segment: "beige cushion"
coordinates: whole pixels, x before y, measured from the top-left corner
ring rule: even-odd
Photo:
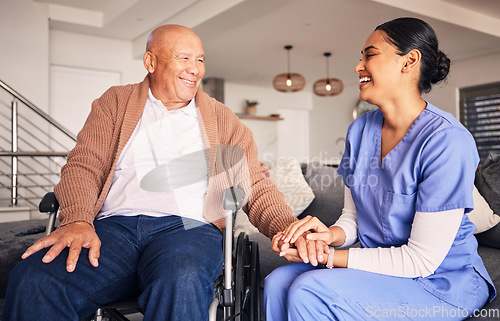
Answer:
[[[295,159],[279,161],[270,171],[271,177],[280,191],[283,193],[287,205],[292,209],[293,215],[297,217],[299,215],[309,206],[314,199],[314,194],[311,188],[306,181],[303,175],[299,161]]]
[[[237,213],[234,224],[234,228],[235,232],[234,236],[236,237],[242,232],[246,233],[248,235],[252,235],[260,232],[259,231],[259,230],[249,222],[249,220],[247,214],[241,210],[240,209]]]
[[[483,232],[497,225],[500,221],[500,216],[494,213],[486,201],[481,195],[474,185],[473,193],[474,207],[473,211],[468,213],[469,220],[476,225],[477,229],[475,234]]]
[[[297,159],[281,160],[273,167],[270,170],[271,177],[279,190],[283,193],[286,203],[292,210],[294,216],[300,215],[311,203],[314,199],[314,193],[304,178],[299,161]],[[235,220],[235,235],[237,236],[240,232],[244,232],[249,235],[257,233],[258,231],[249,221],[247,216],[244,212],[239,211]]]

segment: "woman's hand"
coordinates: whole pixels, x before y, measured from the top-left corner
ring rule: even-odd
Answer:
[[[309,215],[304,218],[289,225],[283,232],[282,238],[284,243],[289,243],[293,244],[303,235],[307,232],[313,232],[305,235],[306,239],[310,241],[323,241],[328,245],[332,243],[335,239],[332,231],[317,218]]]

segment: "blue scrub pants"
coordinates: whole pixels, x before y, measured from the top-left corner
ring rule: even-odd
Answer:
[[[475,306],[468,309],[456,307],[441,300],[426,291],[411,278],[394,277],[352,269],[336,268],[330,270],[302,263],[297,263],[280,267],[267,276],[265,281],[264,300],[267,321],[324,320],[435,320],[464,320],[476,309],[480,309],[485,304],[488,294],[488,287],[486,282],[482,282],[480,286],[486,287],[479,293],[484,293],[484,298],[478,298],[478,302]]]
[[[67,248],[52,263],[46,264],[40,261],[47,250],[40,251],[19,263],[10,274],[2,321],[33,321],[74,320],[91,315],[101,305],[129,297],[140,289],[139,304],[144,313],[144,320],[154,321],[165,320],[208,320],[208,307],[213,296],[214,282],[221,273],[223,261],[222,248],[222,234],[215,226],[173,216],[157,218],[145,216],[123,217],[117,216],[95,221],[95,229],[102,243],[99,265],[96,269],[89,262],[87,248],[82,251],[75,271],[69,274],[66,270]]]

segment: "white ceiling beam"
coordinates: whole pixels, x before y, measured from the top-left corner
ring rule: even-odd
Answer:
[[[83,9],[54,4],[48,4],[49,12],[49,19],[56,21],[83,25],[95,27],[103,27],[103,13],[101,12]]]
[[[246,0],[200,0],[188,7],[184,10],[163,21],[160,25],[167,24],[180,24],[189,28],[193,28],[227,10]],[[133,40],[132,45],[133,57],[140,58],[143,56],[147,39],[151,31],[149,31]]]
[[[107,6],[103,10],[103,21],[104,25],[109,23],[116,19],[123,14],[132,7],[141,1],[139,0],[107,0],[101,2]]]
[[[437,0],[421,0],[417,1],[411,0],[371,0],[373,1],[426,16],[477,31],[500,38],[500,20],[490,16],[455,5],[454,4]]]

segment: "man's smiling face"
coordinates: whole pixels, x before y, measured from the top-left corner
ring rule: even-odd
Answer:
[[[205,72],[205,59],[203,46],[201,41],[195,33],[186,29],[181,29],[174,32],[165,32],[160,40],[151,47],[150,51],[154,56],[153,60],[155,65],[151,80],[151,87],[154,97],[162,101],[164,105],[170,109],[180,108],[186,106],[195,95],[198,89]]]

